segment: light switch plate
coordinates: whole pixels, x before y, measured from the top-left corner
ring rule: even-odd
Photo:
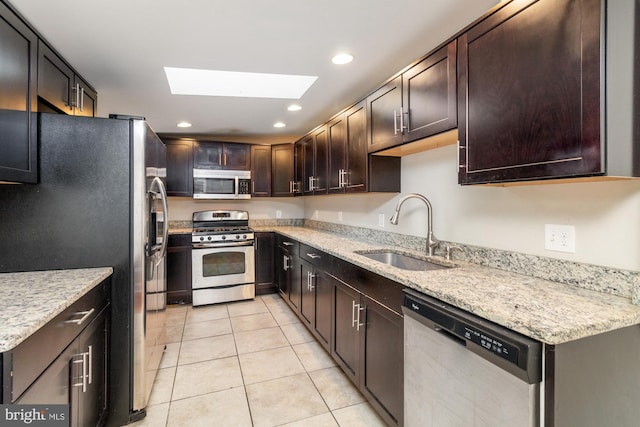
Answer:
[[[343,213],[342,211],[338,211],[338,221],[341,222],[343,221]]]
[[[383,213],[379,213],[379,227],[385,227],[385,214]]]
[[[545,249],[547,250],[571,253],[575,253],[575,227],[572,225],[567,225],[545,224]]]

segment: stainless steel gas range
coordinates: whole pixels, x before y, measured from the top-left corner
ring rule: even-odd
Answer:
[[[253,231],[248,224],[248,212],[233,210],[217,210],[213,211],[202,211],[193,213],[192,252],[192,280],[193,306],[197,306],[238,300],[251,299],[255,297],[255,268],[254,235]]]

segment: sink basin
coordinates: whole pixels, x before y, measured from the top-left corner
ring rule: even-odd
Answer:
[[[373,260],[395,267],[406,270],[423,271],[435,270],[451,268],[452,266],[441,265],[427,260],[411,256],[397,252],[389,251],[363,252],[357,251],[355,252],[359,254]]]

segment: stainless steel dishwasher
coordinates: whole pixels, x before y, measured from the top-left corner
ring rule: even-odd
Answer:
[[[542,375],[542,347],[541,343],[433,298],[411,290],[405,290],[403,308],[404,316],[404,412],[405,427],[465,427],[476,426],[499,427],[523,427],[540,425],[540,386]]]

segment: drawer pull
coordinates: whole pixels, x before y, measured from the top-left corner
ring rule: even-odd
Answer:
[[[293,243],[287,241],[283,241],[282,244],[285,246],[293,246]]]
[[[306,255],[312,259],[316,259],[321,258],[321,256],[317,254],[313,253],[307,253]]]
[[[79,326],[86,320],[90,317],[95,310],[95,308],[92,308],[91,310],[85,311],[75,313],[75,315],[81,315],[83,316],[79,319],[68,320],[64,322],[66,323],[74,323],[78,325]]]

